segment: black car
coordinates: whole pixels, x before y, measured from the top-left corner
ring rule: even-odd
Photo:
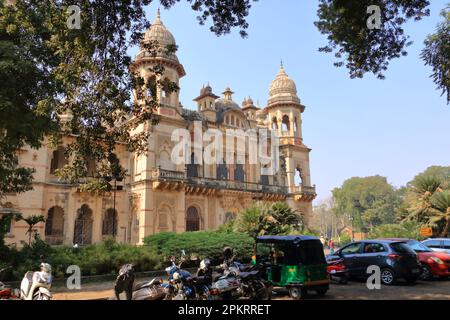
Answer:
[[[410,283],[414,283],[419,277],[421,272],[421,268],[415,252],[406,244],[398,241],[384,240],[365,240],[351,243],[343,247],[331,255],[327,255],[327,261],[332,261],[338,259],[343,259],[349,270],[351,277],[357,278],[368,277],[367,268],[372,265],[380,266],[381,271],[381,282],[386,285],[393,285],[400,277]]]

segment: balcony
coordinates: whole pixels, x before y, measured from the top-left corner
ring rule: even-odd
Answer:
[[[310,201],[314,199],[317,195],[316,193],[316,189],[315,185],[311,186],[301,185],[297,186],[293,186],[293,193],[295,200],[299,201],[303,200]]]

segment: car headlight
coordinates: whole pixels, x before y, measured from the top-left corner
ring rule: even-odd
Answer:
[[[429,258],[435,262],[435,263],[440,264],[444,264],[444,262],[439,258],[435,257],[431,257]]]

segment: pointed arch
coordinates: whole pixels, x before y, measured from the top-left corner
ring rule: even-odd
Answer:
[[[53,206],[48,210],[47,217],[45,224],[45,239],[48,244],[55,245],[59,245],[63,244],[64,224],[64,211],[61,207],[57,206]]]
[[[77,211],[74,230],[74,234],[73,243],[80,245],[87,245],[92,243],[93,214],[92,210],[87,204],[83,204]]]

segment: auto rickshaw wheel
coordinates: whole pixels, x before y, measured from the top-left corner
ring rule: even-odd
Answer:
[[[307,292],[306,288],[299,286],[291,286],[289,289],[289,295],[292,299],[299,300],[303,299],[307,296]]]

